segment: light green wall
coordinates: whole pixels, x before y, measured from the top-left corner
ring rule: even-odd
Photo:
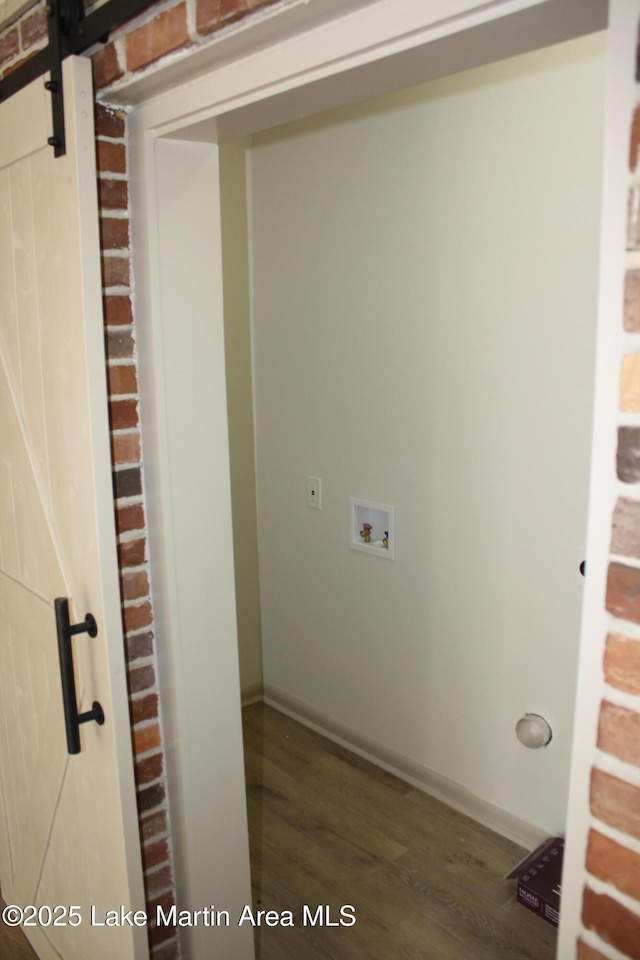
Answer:
[[[575,574],[585,529],[594,346],[602,128],[603,37],[593,37],[514,59],[254,137],[250,165],[250,219],[259,547],[265,682],[547,831],[562,830],[564,822],[581,595]],[[388,563],[348,549],[348,496],[393,502],[396,508],[396,560]],[[525,711],[542,712],[554,726],[554,741],[545,751],[527,751],[515,740],[514,724]],[[323,510],[305,507],[305,476],[322,477]]]
[[[232,141],[220,148],[221,219],[223,239],[223,280],[225,331],[225,352],[234,547],[234,561],[240,673],[243,696],[251,696],[262,686],[262,665],[256,517],[253,408],[251,374],[250,314],[245,157],[248,141]]]

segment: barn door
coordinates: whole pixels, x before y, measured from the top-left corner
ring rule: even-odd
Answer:
[[[126,918],[117,926],[104,926],[108,911],[144,907],[127,704],[112,499],[102,317],[90,61],[71,57],[64,65],[67,155],[56,160],[46,138],[51,135],[49,98],[41,78],[0,106],[0,889],[7,904],[45,908],[24,929],[41,958],[108,960],[147,957],[146,928],[130,926]],[[78,711],[90,711],[95,700],[103,706],[105,724],[88,721],[80,727],[80,753],[70,756],[65,734],[54,605],[57,597],[68,598],[71,624],[78,624],[89,611],[97,620],[97,637],[79,633],[72,638]]]

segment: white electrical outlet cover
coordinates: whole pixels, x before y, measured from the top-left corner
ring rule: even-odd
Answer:
[[[318,477],[307,477],[307,506],[312,508],[321,509],[321,479]]]

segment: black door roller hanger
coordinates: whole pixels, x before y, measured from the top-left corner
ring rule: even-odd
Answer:
[[[63,95],[62,62],[67,56],[80,53],[97,43],[107,43],[110,32],[152,4],[157,0],[109,0],[102,7],[85,16],[83,0],[47,0],[48,45],[33,55],[0,82],[0,102],[4,101],[39,77],[49,73],[49,78],[44,85],[51,94],[53,133],[48,142],[53,147],[56,158],[66,153]]]

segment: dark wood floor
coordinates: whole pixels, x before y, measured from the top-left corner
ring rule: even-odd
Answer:
[[[256,703],[243,711],[254,909],[291,911],[296,926],[256,927],[257,956],[262,960],[526,960],[551,960],[555,955],[556,930],[515,902],[514,883],[501,878],[526,852],[519,847],[270,708]],[[341,905],[353,904],[357,923],[352,926],[303,926],[303,905],[328,905],[331,922],[339,922]]]
[[[21,929],[9,927],[0,920],[0,960],[39,960]],[[6,905],[0,895],[0,913]]]

